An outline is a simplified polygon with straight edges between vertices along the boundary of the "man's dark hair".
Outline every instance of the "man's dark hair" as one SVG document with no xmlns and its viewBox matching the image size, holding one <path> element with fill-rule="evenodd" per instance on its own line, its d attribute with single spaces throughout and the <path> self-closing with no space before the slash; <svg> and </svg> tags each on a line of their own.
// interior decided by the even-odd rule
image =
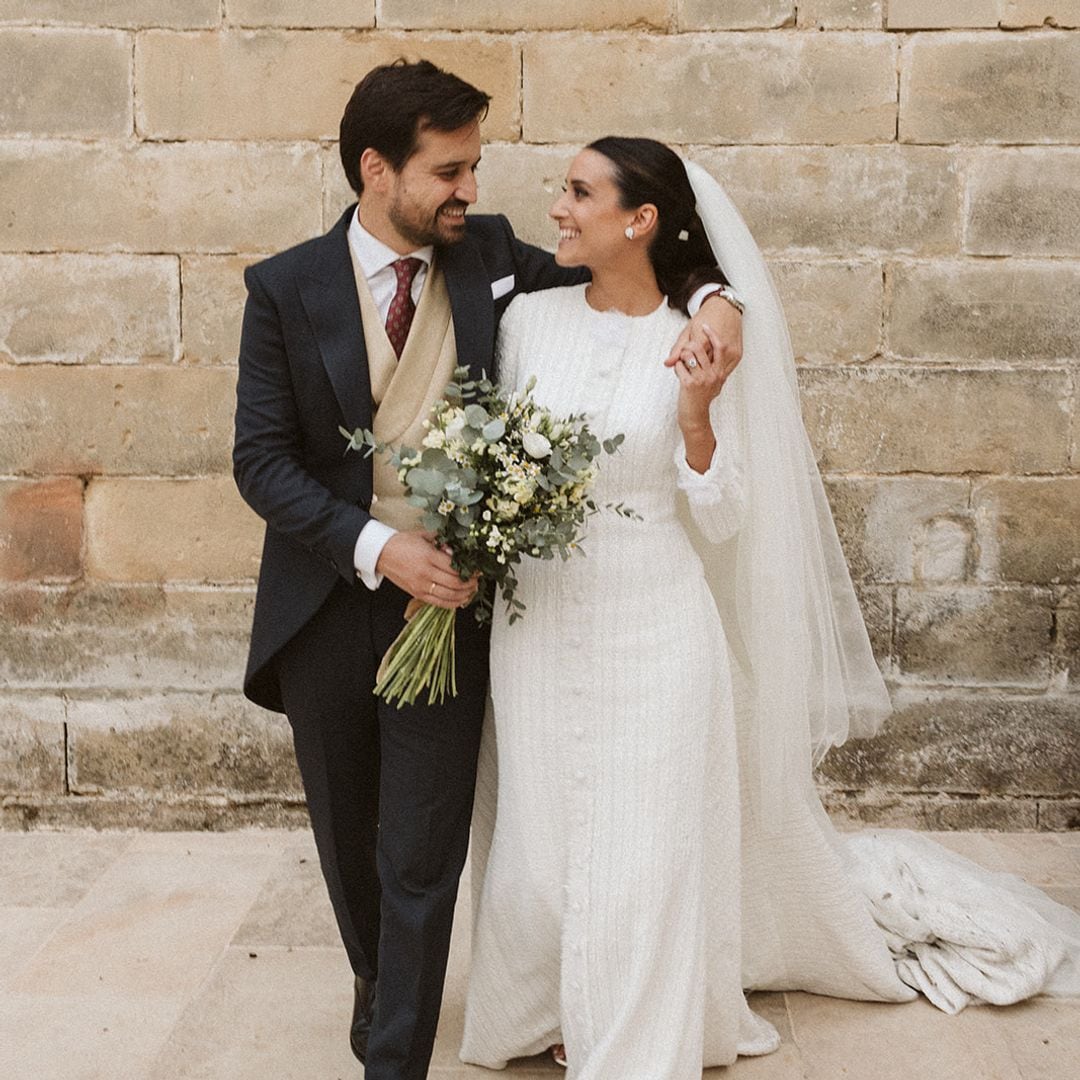
<svg viewBox="0 0 1080 1080">
<path fill-rule="evenodd" d="M 357 84 L 346 107 L 340 124 L 339 149 L 346 177 L 355 192 L 359 195 L 364 187 L 360 173 L 360 158 L 366 148 L 372 147 L 398 172 L 416 151 L 419 135 L 424 130 L 455 131 L 486 116 L 490 99 L 489 95 L 427 61 L 412 63 L 400 58 L 392 63 L 374 68 Z"/>
</svg>

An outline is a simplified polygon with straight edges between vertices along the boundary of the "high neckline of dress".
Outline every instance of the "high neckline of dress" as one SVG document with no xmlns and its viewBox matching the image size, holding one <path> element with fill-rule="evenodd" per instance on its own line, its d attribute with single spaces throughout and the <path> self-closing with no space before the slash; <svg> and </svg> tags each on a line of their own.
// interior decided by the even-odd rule
<svg viewBox="0 0 1080 1080">
<path fill-rule="evenodd" d="M 611 317 L 623 320 L 645 320 L 651 318 L 668 305 L 668 297 L 664 294 L 655 308 L 648 312 L 638 315 L 632 315 L 615 308 L 601 310 L 594 307 L 589 303 L 587 296 L 589 283 L 584 283 L 581 292 L 581 301 L 591 314 L 601 317 Z"/>
</svg>

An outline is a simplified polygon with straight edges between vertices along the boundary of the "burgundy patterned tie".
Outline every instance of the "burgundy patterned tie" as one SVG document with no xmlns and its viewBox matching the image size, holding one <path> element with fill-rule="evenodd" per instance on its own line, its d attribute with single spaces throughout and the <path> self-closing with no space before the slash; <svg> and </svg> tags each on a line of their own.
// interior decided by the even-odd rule
<svg viewBox="0 0 1080 1080">
<path fill-rule="evenodd" d="M 387 312 L 386 332 L 399 360 L 404 347 L 415 311 L 415 305 L 412 299 L 411 291 L 414 278 L 422 263 L 421 259 L 413 257 L 405 257 L 391 263 L 397 278 L 397 289 Z"/>
</svg>

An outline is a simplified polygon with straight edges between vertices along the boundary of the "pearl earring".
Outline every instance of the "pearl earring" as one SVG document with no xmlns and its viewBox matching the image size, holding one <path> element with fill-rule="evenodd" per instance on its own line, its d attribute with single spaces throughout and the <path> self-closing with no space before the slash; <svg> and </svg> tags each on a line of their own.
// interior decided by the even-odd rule
<svg viewBox="0 0 1080 1080">
<path fill-rule="evenodd" d="M 624 231 L 624 234 L 628 240 L 634 240 L 635 234 L 633 227 L 628 225 Z"/>
</svg>

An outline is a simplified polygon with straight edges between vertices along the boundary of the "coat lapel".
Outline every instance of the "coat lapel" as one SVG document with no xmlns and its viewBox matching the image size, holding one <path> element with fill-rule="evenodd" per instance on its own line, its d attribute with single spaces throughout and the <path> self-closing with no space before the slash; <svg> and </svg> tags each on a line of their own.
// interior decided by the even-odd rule
<svg viewBox="0 0 1080 1080">
<path fill-rule="evenodd" d="M 455 333 L 455 340 L 459 365 L 467 365 L 474 379 L 486 373 L 489 377 L 493 375 L 494 313 L 489 275 L 473 240 L 466 238 L 456 244 L 438 249 L 450 300 Z"/>
<path fill-rule="evenodd" d="M 320 350 L 320 354 L 348 429 L 372 427 L 372 412 L 368 361 L 353 268 L 348 248 L 347 229 L 355 207 L 349 207 L 338 223 L 313 246 L 313 256 L 299 282 L 301 299 Z M 468 365 L 473 378 L 493 374 L 494 314 L 489 276 L 474 242 L 469 238 L 439 249 L 439 256 L 450 299 L 459 364 Z"/>
<path fill-rule="evenodd" d="M 313 257 L 299 283 L 301 299 L 310 321 L 320 354 L 348 429 L 372 427 L 372 413 L 367 355 L 354 273 L 348 247 L 347 228 L 355 207 L 350 207 L 336 225 L 313 246 Z"/>
</svg>

